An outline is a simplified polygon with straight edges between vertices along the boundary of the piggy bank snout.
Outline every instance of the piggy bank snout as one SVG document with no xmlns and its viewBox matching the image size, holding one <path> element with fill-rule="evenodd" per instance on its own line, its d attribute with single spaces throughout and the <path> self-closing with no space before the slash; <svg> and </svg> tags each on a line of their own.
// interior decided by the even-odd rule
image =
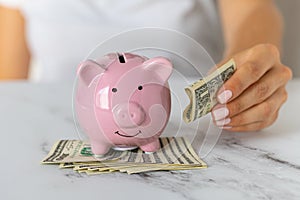
<svg viewBox="0 0 300 200">
<path fill-rule="evenodd" d="M 142 124 L 145 120 L 146 113 L 145 112 L 143 108 L 137 103 L 133 102 L 128 102 L 130 103 L 124 103 L 116 105 L 113 109 L 113 112 L 114 118 L 118 126 L 122 128 L 133 128 L 138 126 Z"/>
</svg>

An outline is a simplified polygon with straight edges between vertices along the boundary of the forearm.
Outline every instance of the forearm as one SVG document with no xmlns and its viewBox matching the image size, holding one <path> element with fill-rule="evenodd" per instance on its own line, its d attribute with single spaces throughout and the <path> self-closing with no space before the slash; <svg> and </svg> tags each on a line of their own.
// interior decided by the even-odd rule
<svg viewBox="0 0 300 200">
<path fill-rule="evenodd" d="M 29 61 L 30 57 L 28 49 L 26 45 L 25 36 L 24 25 L 24 21 L 19 11 L 2 7 L 0 5 L 0 28 L 1 32 L 0 37 L 0 79 L 26 79 L 28 76 Z"/>
<path fill-rule="evenodd" d="M 224 57 L 226 58 L 236 53 L 254 46 L 254 45 L 262 43 L 268 43 L 276 45 L 281 50 L 282 27 L 283 25 L 281 15 L 271 0 L 219 0 L 219 5 L 223 28 L 226 49 L 225 50 Z"/>
</svg>

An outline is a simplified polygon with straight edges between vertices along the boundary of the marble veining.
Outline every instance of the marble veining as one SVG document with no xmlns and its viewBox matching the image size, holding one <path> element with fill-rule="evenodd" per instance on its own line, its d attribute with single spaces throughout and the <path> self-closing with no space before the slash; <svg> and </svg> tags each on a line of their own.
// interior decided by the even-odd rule
<svg viewBox="0 0 300 200">
<path fill-rule="evenodd" d="M 214 189 L 215 188 L 226 190 L 240 194 L 244 199 L 297 199 L 300 186 L 300 175 L 299 166 L 294 166 L 287 162 L 272 157 L 272 153 L 265 150 L 244 145 L 237 139 L 233 137 L 222 137 L 215 149 L 205 160 L 209 165 L 208 169 L 180 171 L 157 172 L 153 172 L 131 175 L 118 173 L 98 175 L 102 178 L 109 177 L 119 179 L 126 179 L 138 182 L 142 182 L 151 187 L 157 187 L 179 195 L 184 199 L 192 200 L 199 199 L 201 196 L 194 196 L 193 191 L 198 189 L 202 190 L 206 188 Z M 96 176 L 89 176 L 75 172 L 66 168 L 63 172 L 64 176 L 71 180 L 69 181 L 74 183 L 75 179 L 82 178 L 87 179 L 96 178 Z M 282 176 L 277 172 L 284 170 L 287 176 Z M 237 152 L 242 152 L 244 153 L 236 156 Z M 290 186 L 285 188 L 285 183 Z M 298 176 L 294 176 L 293 173 L 298 174 Z M 244 159 L 244 156 L 250 159 Z"/>
<path fill-rule="evenodd" d="M 203 158 L 208 165 L 207 169 L 181 171 L 173 171 L 151 172 L 131 175 L 116 173 L 91 176 L 75 172 L 71 169 L 60 169 L 56 166 L 40 165 L 40 161 L 49 151 L 54 142 L 60 139 L 78 139 L 72 115 L 71 95 L 70 88 L 62 88 L 58 85 L 40 85 L 28 83 L 0 83 L 0 93 L 5 96 L 0 98 L 0 108 L 3 115 L 0 115 L 0 130 L 2 134 L 1 156 L 3 163 L 8 163 L 9 167 L 2 165 L 0 172 L 1 195 L 3 199 L 39 199 L 43 194 L 43 199 L 53 199 L 58 197 L 69 199 L 71 193 L 73 199 L 157 199 L 170 199 L 174 200 L 181 199 L 193 200 L 202 199 L 280 199 L 295 200 L 300 199 L 300 144 L 300 128 L 297 116 L 300 110 L 295 104 L 300 101 L 300 95 L 297 91 L 300 86 L 300 80 L 293 80 L 288 87 L 291 99 L 284 107 L 281 113 L 281 117 L 275 125 L 262 132 L 244 133 L 232 133 L 224 131 L 219 139 L 217 144 L 209 155 Z M 202 135 L 196 138 L 202 140 Z"/>
</svg>

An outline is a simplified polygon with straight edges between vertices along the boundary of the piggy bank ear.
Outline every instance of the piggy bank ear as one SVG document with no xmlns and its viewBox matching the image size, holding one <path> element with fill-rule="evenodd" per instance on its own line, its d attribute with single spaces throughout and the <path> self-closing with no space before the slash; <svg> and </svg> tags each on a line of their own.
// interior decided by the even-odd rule
<svg viewBox="0 0 300 200">
<path fill-rule="evenodd" d="M 157 57 L 155 58 L 150 59 L 146 61 L 145 61 L 143 65 L 145 70 L 153 72 L 164 82 L 166 82 L 169 78 L 172 72 L 173 68 L 172 63 L 167 59 L 163 57 Z"/>
<path fill-rule="evenodd" d="M 103 66 L 92 60 L 87 60 L 80 64 L 77 74 L 78 74 L 79 78 L 86 86 L 90 86 L 91 83 L 97 78 L 106 70 Z"/>
</svg>

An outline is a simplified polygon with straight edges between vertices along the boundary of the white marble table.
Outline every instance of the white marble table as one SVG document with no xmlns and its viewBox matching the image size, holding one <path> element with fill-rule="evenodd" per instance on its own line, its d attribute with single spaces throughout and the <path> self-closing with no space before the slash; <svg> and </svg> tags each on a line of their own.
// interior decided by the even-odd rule
<svg viewBox="0 0 300 200">
<path fill-rule="evenodd" d="M 56 140 L 64 138 L 76 138 L 71 108 L 71 89 L 61 88 L 56 85 L 37 84 L 21 82 L 6 82 L 0 83 L 0 115 L 1 149 L 0 153 L 1 159 L 0 182 L 1 199 L 111 199 L 187 199 L 191 200 L 200 199 L 300 199 L 300 122 L 299 118 L 300 105 L 300 79 L 290 81 L 288 88 L 290 95 L 288 102 L 284 106 L 278 121 L 273 126 L 261 132 L 245 133 L 231 133 L 224 131 L 218 143 L 210 154 L 204 158 L 209 167 L 201 170 L 165 172 L 154 172 L 136 175 L 130 175 L 118 173 L 90 176 L 79 174 L 70 170 L 60 170 L 55 166 L 40 166 L 40 161 L 47 153 Z"/>
</svg>

